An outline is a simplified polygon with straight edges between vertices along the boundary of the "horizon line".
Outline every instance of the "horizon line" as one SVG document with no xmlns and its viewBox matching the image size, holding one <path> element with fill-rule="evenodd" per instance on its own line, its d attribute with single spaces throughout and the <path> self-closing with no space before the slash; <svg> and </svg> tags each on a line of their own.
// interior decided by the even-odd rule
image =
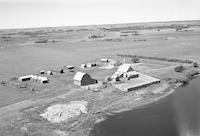
<svg viewBox="0 0 200 136">
<path fill-rule="evenodd" d="M 67 27 L 79 27 L 94 26 L 99 26 L 114 25 L 133 24 L 139 24 L 146 23 L 144 24 L 153 23 L 163 23 L 178 22 L 189 22 L 196 21 L 200 21 L 200 19 L 196 19 L 194 20 L 174 20 L 158 21 L 151 21 L 137 22 L 117 23 L 112 23 L 98 24 L 94 24 L 78 25 L 65 25 L 55 26 L 57 25 L 53 26 L 46 26 L 30 27 L 18 27 L 14 28 L 16 27 L 10 28 L 0 28 L 0 30 L 13 30 L 28 29 L 35 29 L 48 28 L 52 28 Z"/>
</svg>

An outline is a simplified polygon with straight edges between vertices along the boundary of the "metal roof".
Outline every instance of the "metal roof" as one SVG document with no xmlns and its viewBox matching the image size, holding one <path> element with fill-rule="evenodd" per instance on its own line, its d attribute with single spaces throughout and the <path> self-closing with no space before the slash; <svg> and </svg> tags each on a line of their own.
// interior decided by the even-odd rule
<svg viewBox="0 0 200 136">
<path fill-rule="evenodd" d="M 120 65 L 117 71 L 118 72 L 126 73 L 127 72 L 130 70 L 131 71 L 133 71 L 133 67 L 132 69 L 131 64 L 124 64 Z"/>
<path fill-rule="evenodd" d="M 78 71 L 75 75 L 73 79 L 73 80 L 80 81 L 81 81 L 83 77 L 86 73 Z"/>
</svg>

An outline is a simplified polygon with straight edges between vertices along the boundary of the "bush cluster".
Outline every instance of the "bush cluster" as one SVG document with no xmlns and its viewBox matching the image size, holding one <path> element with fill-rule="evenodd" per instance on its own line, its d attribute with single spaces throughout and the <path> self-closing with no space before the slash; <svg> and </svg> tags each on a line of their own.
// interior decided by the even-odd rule
<svg viewBox="0 0 200 136">
<path fill-rule="evenodd" d="M 186 60 L 181 59 L 173 58 L 157 57 L 152 57 L 139 55 L 135 55 L 121 54 L 117 54 L 117 56 L 126 57 L 132 57 L 130 58 L 135 57 L 143 59 L 150 59 L 162 61 L 173 62 L 185 63 L 189 64 L 196 63 L 190 60 L 188 60 L 184 59 Z"/>
<path fill-rule="evenodd" d="M 137 57 L 132 57 L 131 60 L 131 62 L 136 63 L 140 62 L 139 61 L 139 58 Z"/>
<path fill-rule="evenodd" d="M 177 72 L 182 73 L 185 69 L 182 65 L 178 65 L 180 66 L 177 66 L 173 69 Z"/>
</svg>

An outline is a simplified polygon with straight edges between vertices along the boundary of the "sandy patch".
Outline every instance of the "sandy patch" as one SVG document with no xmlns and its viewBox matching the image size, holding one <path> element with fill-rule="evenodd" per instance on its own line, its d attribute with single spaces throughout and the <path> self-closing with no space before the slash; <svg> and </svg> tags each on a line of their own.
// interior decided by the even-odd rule
<svg viewBox="0 0 200 136">
<path fill-rule="evenodd" d="M 66 104 L 56 104 L 47 108 L 45 112 L 39 115 L 42 117 L 53 123 L 59 123 L 63 121 L 67 121 L 68 119 L 73 118 L 77 116 L 78 116 L 83 113 L 86 114 L 87 112 L 87 107 L 86 107 L 88 103 L 89 102 L 83 101 L 71 101 L 70 103 Z"/>
</svg>

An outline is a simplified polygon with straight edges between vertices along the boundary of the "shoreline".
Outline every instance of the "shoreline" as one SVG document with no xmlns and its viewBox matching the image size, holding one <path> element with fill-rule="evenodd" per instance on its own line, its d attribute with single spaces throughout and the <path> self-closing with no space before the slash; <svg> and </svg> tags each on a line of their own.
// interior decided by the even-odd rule
<svg viewBox="0 0 200 136">
<path fill-rule="evenodd" d="M 139 109 L 151 104 L 158 102 L 163 99 L 164 99 L 174 93 L 176 90 L 177 89 L 182 86 L 183 86 L 183 83 L 179 83 L 175 84 L 171 86 L 168 87 L 170 88 L 166 88 L 170 90 L 166 93 L 158 97 L 156 97 L 149 101 L 145 101 L 144 99 L 144 103 L 142 102 L 138 105 L 134 106 L 134 107 L 121 110 L 119 110 L 115 111 L 110 114 L 111 113 L 106 114 L 106 119 L 105 117 L 103 118 L 98 119 L 94 124 L 93 127 L 89 133 L 88 136 L 91 136 L 91 132 L 93 132 L 96 126 L 100 123 L 104 121 L 106 121 L 109 116 L 115 116 L 116 114 L 120 114 L 124 112 L 127 112 Z M 193 78 L 199 77 L 197 76 Z M 192 77 L 191 81 L 193 79 Z M 165 88 L 164 90 L 166 90 Z"/>
<path fill-rule="evenodd" d="M 163 99 L 164 99 L 174 93 L 176 90 L 177 89 L 185 85 L 182 83 L 175 83 L 177 84 L 173 84 L 166 89 L 170 89 L 169 90 L 168 92 L 164 94 L 159 96 L 160 97 L 156 97 L 149 101 L 145 101 L 144 99 L 144 103 L 142 102 L 139 104 L 131 108 L 129 108 L 121 110 L 117 110 L 111 113 L 113 114 L 110 114 L 110 113 L 105 116 L 115 116 L 115 114 L 119 114 L 125 112 L 127 112 L 139 109 L 148 105 L 158 102 Z M 91 133 L 98 124 L 106 120 L 108 118 L 102 118 L 98 120 L 94 123 L 93 129 L 89 132 Z M 196 75 L 192 77 L 189 81 L 189 82 L 194 79 L 199 77 L 199 75 Z M 87 135 L 90 136 L 90 135 L 91 134 Z M 164 90 L 166 90 L 165 88 Z"/>
<path fill-rule="evenodd" d="M 139 109 L 144 106 L 148 105 L 149 104 L 154 104 L 152 103 L 157 102 L 167 97 L 172 94 L 176 91 L 178 90 L 175 90 L 181 87 L 184 87 L 184 84 L 174 84 L 174 87 L 170 89 L 170 91 L 169 92 L 165 94 L 160 97 L 159 97 L 148 103 L 147 101 L 147 103 L 143 105 L 143 104 L 130 110 L 122 111 L 121 111 L 116 114 L 119 114 L 125 112 L 133 111 Z M 192 81 L 192 80 L 197 78 L 200 76 L 195 76 L 189 80 Z M 102 120 L 103 121 L 99 122 L 96 124 L 95 125 L 95 127 L 99 128 L 97 127 L 99 126 L 96 126 L 97 125 L 102 122 L 106 120 Z M 91 132 L 92 132 L 95 130 L 93 129 Z M 92 136 L 95 136 L 93 133 Z M 89 136 L 91 136 L 90 134 Z"/>
<path fill-rule="evenodd" d="M 170 90 L 166 92 L 168 93 L 164 93 L 164 94 L 154 98 L 150 98 L 150 100 L 145 100 L 145 98 L 142 100 L 138 100 L 141 101 L 139 104 L 134 106 L 130 108 L 126 108 L 121 110 L 117 110 L 110 112 L 106 111 L 108 112 L 104 112 L 106 113 L 106 116 L 112 116 L 116 114 L 120 114 L 121 113 L 130 111 L 134 110 L 139 109 L 148 105 L 151 104 L 155 103 L 163 99 L 164 99 L 175 92 L 177 88 L 181 87 L 183 84 L 182 83 L 174 85 L 174 87 L 170 86 L 167 88 L 163 88 L 165 89 L 161 90 L 161 92 L 165 90 Z M 101 118 L 100 121 L 98 119 L 95 123 L 95 125 L 101 122 L 106 120 L 106 118 Z"/>
</svg>

